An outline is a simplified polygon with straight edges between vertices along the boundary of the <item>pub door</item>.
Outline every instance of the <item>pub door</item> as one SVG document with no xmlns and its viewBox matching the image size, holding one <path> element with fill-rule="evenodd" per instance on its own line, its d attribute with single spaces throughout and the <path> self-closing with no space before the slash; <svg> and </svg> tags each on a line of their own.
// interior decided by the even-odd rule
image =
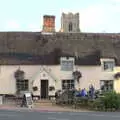
<svg viewBox="0 0 120 120">
<path fill-rule="evenodd" d="M 47 99 L 48 97 L 48 80 L 41 80 L 41 99 Z"/>
</svg>

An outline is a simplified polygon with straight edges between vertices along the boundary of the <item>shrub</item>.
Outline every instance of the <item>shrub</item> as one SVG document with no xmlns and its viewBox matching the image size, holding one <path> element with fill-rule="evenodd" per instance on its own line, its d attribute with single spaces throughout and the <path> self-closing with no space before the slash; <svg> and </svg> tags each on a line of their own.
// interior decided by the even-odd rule
<svg viewBox="0 0 120 120">
<path fill-rule="evenodd" d="M 49 91 L 54 91 L 55 89 L 55 87 L 54 86 L 50 86 L 49 89 Z"/>
<path fill-rule="evenodd" d="M 114 110 L 112 109 L 117 110 L 120 108 L 120 94 L 115 93 L 117 92 L 111 91 L 109 92 L 107 92 L 102 95 L 104 96 L 97 99 L 92 103 L 92 107 L 98 110 L 98 109 L 101 110 Z"/>
<path fill-rule="evenodd" d="M 23 80 L 24 78 L 25 72 L 23 70 L 17 69 L 19 70 L 15 71 L 14 76 L 17 80 Z"/>
<path fill-rule="evenodd" d="M 88 103 L 88 107 L 91 109 L 100 110 L 104 110 L 104 106 L 103 103 L 100 98 L 97 98 L 97 99 L 89 101 Z"/>
<path fill-rule="evenodd" d="M 104 105 L 105 109 L 116 109 L 116 110 L 120 108 L 120 94 L 115 93 L 117 92 L 112 91 L 111 92 L 107 92 L 103 95 L 106 97 L 101 98 L 102 101 Z"/>
</svg>

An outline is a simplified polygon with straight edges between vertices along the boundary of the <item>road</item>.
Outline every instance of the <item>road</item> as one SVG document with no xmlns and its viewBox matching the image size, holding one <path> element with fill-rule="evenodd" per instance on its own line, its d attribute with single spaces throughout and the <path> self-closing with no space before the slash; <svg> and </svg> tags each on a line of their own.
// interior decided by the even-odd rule
<svg viewBox="0 0 120 120">
<path fill-rule="evenodd" d="M 37 111 L 23 110 L 19 111 L 11 110 L 13 111 L 7 110 L 0 110 L 0 120 L 120 120 L 120 114 L 117 112 L 109 113 L 111 112 L 106 113 L 102 112 L 47 112 Z"/>
</svg>

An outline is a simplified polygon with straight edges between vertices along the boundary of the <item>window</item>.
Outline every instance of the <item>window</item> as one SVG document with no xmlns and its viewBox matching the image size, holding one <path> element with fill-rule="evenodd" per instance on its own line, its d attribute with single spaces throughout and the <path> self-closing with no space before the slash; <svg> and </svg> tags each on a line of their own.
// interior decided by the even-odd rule
<svg viewBox="0 0 120 120">
<path fill-rule="evenodd" d="M 113 80 L 101 80 L 100 82 L 100 86 L 102 91 L 108 91 L 113 90 Z"/>
<path fill-rule="evenodd" d="M 71 89 L 75 87 L 74 82 L 74 80 L 62 80 L 62 87 L 63 91 L 65 89 Z"/>
<path fill-rule="evenodd" d="M 69 26 L 69 32 L 72 31 L 73 27 L 72 23 L 70 21 Z"/>
<path fill-rule="evenodd" d="M 104 61 L 103 64 L 104 70 L 107 71 L 113 71 L 114 66 L 114 62 L 112 61 Z"/>
<path fill-rule="evenodd" d="M 23 79 L 25 80 L 16 80 L 16 83 L 17 91 L 27 91 L 29 88 L 29 83 L 27 79 Z"/>
<path fill-rule="evenodd" d="M 74 64 L 72 60 L 62 60 L 61 63 L 61 70 L 66 71 L 72 71 L 73 69 L 73 64 Z"/>
</svg>

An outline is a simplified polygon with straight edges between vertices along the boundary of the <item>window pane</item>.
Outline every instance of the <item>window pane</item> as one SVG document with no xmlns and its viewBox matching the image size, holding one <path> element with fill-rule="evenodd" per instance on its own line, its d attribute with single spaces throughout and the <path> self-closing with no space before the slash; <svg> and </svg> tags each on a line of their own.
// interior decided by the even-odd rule
<svg viewBox="0 0 120 120">
<path fill-rule="evenodd" d="M 29 86 L 28 88 L 29 84 L 28 80 L 17 80 L 16 83 L 17 90 L 21 91 L 28 90 Z"/>
<path fill-rule="evenodd" d="M 106 91 L 113 90 L 113 80 L 102 80 L 100 81 L 101 89 L 101 90 Z"/>
<path fill-rule="evenodd" d="M 69 71 L 73 70 L 73 61 L 65 61 L 65 60 L 61 62 L 61 69 L 65 71 Z"/>
<path fill-rule="evenodd" d="M 104 64 L 104 70 L 108 70 L 112 71 L 114 67 L 114 62 L 110 61 L 105 61 Z"/>
<path fill-rule="evenodd" d="M 66 89 L 66 88 L 70 89 L 74 88 L 74 80 L 62 80 L 62 89 Z"/>
</svg>

